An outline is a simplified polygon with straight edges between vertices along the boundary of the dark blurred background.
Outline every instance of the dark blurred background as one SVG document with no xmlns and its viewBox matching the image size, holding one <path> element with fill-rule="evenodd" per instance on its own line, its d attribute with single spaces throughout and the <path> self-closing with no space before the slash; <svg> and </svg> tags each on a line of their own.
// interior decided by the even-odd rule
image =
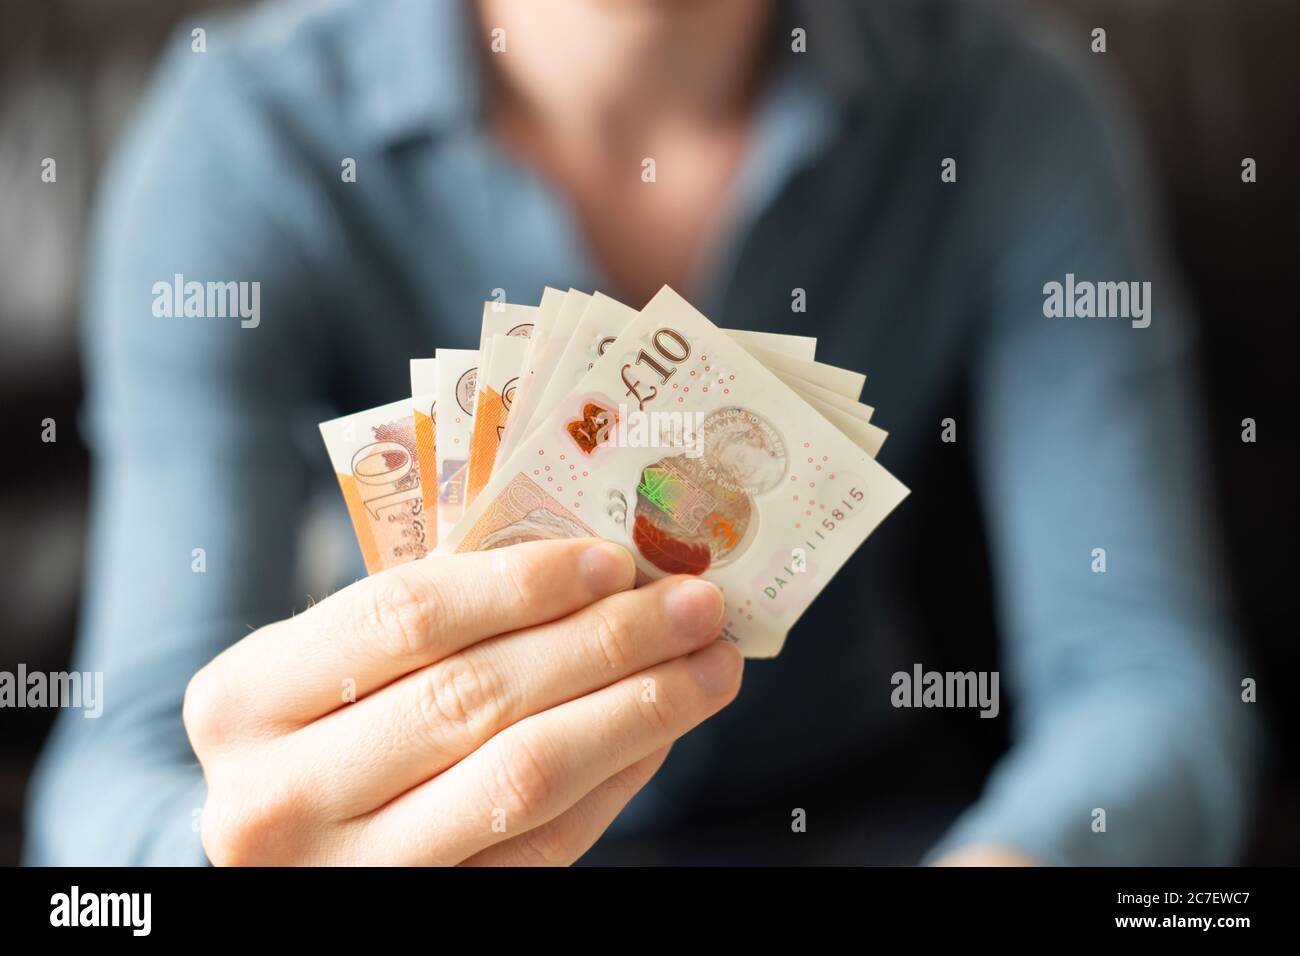
<svg viewBox="0 0 1300 956">
<path fill-rule="evenodd" d="M 1034 0 L 1077 26 L 1082 44 L 1097 25 L 1108 31 L 1105 65 L 1129 95 L 1155 156 L 1168 230 L 1198 311 L 1216 491 L 1227 556 L 1263 709 L 1273 730 L 1275 762 L 1247 859 L 1251 863 L 1300 863 L 1300 708 L 1289 681 L 1300 671 L 1300 590 L 1296 581 L 1300 463 L 1297 416 L 1297 250 L 1300 71 L 1294 46 L 1300 31 L 1300 2 L 1285 0 Z M 83 235 L 95 184 L 117 130 L 140 93 L 159 45 L 177 23 L 204 25 L 204 11 L 239 5 L 228 0 L 0 0 L 0 427 L 17 451 L 0 471 L 0 670 L 66 670 L 76 626 L 87 507 L 88 457 L 75 429 L 82 395 L 76 329 Z M 0 864 L 17 863 L 21 849 L 22 809 L 28 774 L 55 713 L 52 709 L 0 711 Z M 968 613 L 988 610 L 983 574 L 946 576 L 946 607 L 917 622 L 940 640 L 960 621 L 963 644 L 978 632 L 993 655 L 993 625 L 971 629 Z M 58 187 L 40 183 L 41 160 L 57 157 Z M 1259 182 L 1248 186 L 1239 179 L 1243 156 L 1257 159 Z M 40 443 L 41 421 L 56 419 L 58 443 Z M 974 502 L 957 502 L 953 520 L 971 526 Z M 1240 441 L 1242 418 L 1258 422 L 1257 443 Z M 982 557 L 951 554 L 944 563 L 968 568 Z M 952 537 L 978 542 L 977 533 Z"/>
</svg>

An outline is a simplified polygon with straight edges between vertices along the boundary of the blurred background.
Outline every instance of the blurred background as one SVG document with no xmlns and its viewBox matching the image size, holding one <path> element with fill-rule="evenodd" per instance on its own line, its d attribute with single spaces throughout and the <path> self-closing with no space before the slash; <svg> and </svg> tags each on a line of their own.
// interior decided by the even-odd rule
<svg viewBox="0 0 1300 956">
<path fill-rule="evenodd" d="M 1032 0 L 1086 30 L 1100 25 L 1108 30 L 1107 66 L 1129 95 L 1156 157 L 1167 226 L 1198 311 L 1219 518 L 1260 699 L 1273 731 L 1276 761 L 1246 862 L 1300 864 L 1300 705 L 1289 681 L 1300 671 L 1300 587 L 1296 587 L 1300 470 L 1295 370 L 1300 353 L 1295 294 L 1300 196 L 1294 164 L 1300 154 L 1299 89 L 1293 38 L 1300 34 L 1300 3 L 1290 0 Z M 83 236 L 99 170 L 148 75 L 159 44 L 177 23 L 202 25 L 205 11 L 240 5 L 229 0 L 0 0 L 0 432 L 16 450 L 0 473 L 0 670 L 66 670 L 77 621 L 89 463 L 76 429 L 82 396 L 76 328 Z M 0 864 L 18 863 L 26 779 L 55 713 L 51 710 L 0 710 Z M 947 583 L 951 606 L 985 609 L 984 575 L 967 575 Z M 1257 159 L 1259 182 L 1243 186 L 1239 174 L 1243 154 Z M 58 157 L 58 188 L 40 183 L 41 161 Z M 1240 442 L 1242 418 L 1258 421 L 1257 443 Z M 58 443 L 41 443 L 42 419 L 57 421 Z M 993 654 L 991 619 L 979 632 Z"/>
</svg>

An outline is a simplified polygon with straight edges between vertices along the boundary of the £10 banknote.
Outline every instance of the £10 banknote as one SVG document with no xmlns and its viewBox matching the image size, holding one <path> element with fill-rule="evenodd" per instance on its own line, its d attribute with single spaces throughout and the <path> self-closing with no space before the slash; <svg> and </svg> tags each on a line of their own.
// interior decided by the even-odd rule
<svg viewBox="0 0 1300 956">
<path fill-rule="evenodd" d="M 417 441 L 410 400 L 404 400 L 324 423 L 319 425 L 369 573 L 424 556 L 435 545 L 431 533 L 432 517 L 426 510 Z"/>
<path fill-rule="evenodd" d="M 853 552 L 909 492 L 875 460 L 887 435 L 872 420 L 874 409 L 858 401 L 866 380 L 861 373 L 817 362 L 813 338 L 717 327 L 667 286 L 640 313 L 604 295 L 547 289 L 540 307 L 485 308 L 478 350 L 437 349 L 434 358 L 413 359 L 410 400 L 321 425 L 370 572 L 434 550 L 446 553 L 498 548 L 538 539 L 595 536 L 623 543 L 636 559 L 640 584 L 670 574 L 696 574 L 720 585 L 727 605 L 722 635 L 749 657 L 774 657 L 792 626 Z M 394 448 L 384 445 L 383 467 L 368 461 L 357 438 L 343 439 L 341 422 L 365 423 L 415 457 L 414 484 Z M 390 496 L 405 492 L 417 506 L 420 531 L 376 523 Z M 405 409 L 409 447 L 398 440 L 395 409 Z M 397 510 L 389 517 L 410 521 L 417 515 Z M 350 462 L 360 454 L 362 481 Z M 368 483 L 391 477 L 391 488 Z M 508 344 L 511 335 L 532 340 Z M 364 507 L 374 497 L 381 508 Z"/>
</svg>

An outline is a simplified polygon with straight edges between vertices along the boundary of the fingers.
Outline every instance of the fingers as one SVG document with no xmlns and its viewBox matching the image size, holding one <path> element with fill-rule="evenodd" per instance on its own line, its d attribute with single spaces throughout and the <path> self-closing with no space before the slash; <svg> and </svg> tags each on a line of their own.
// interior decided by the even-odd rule
<svg viewBox="0 0 1300 956">
<path fill-rule="evenodd" d="M 664 748 L 626 768 L 588 794 L 572 807 L 550 822 L 479 853 L 464 862 L 466 866 L 569 866 L 589 850 L 628 803 L 657 772 L 666 758 L 670 748 Z"/>
<path fill-rule="evenodd" d="M 417 787 L 365 819 L 365 834 L 357 841 L 381 858 L 413 863 L 457 863 L 482 850 L 553 820 L 610 777 L 667 745 L 732 701 L 739 690 L 742 660 L 735 646 L 719 641 L 702 650 L 664 663 L 514 724 L 437 777 Z"/>
<path fill-rule="evenodd" d="M 197 675 L 187 695 L 187 727 L 193 714 L 201 734 L 207 716 L 219 722 L 218 736 L 260 728 L 302 725 L 341 706 L 347 699 L 358 699 L 410 672 L 493 635 L 553 620 L 634 584 L 635 570 L 630 554 L 615 544 L 588 539 L 531 542 L 500 550 L 430 557 L 381 572 L 348 587 L 296 617 L 265 627 L 227 650 Z"/>
<path fill-rule="evenodd" d="M 293 759 L 328 812 L 341 820 L 367 813 L 451 766 L 507 727 L 524 718 L 576 698 L 652 666 L 708 645 L 718 636 L 725 605 L 718 587 L 696 578 L 679 576 L 605 598 L 559 621 L 482 641 L 405 677 L 375 693 L 296 732 Z M 365 781 L 365 787 L 338 787 L 340 781 Z"/>
</svg>

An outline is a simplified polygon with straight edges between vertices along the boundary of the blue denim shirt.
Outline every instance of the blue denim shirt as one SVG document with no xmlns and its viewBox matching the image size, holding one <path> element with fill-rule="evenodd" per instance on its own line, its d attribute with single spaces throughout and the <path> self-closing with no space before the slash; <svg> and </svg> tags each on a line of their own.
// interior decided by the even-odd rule
<svg viewBox="0 0 1300 956">
<path fill-rule="evenodd" d="M 686 292 L 720 325 L 817 335 L 820 359 L 868 371 L 865 398 L 891 436 L 881 458 L 915 493 L 845 567 L 772 662 L 750 663 L 738 703 L 678 743 L 666 767 L 617 824 L 618 833 L 671 833 L 701 807 L 741 814 L 767 800 L 817 806 L 819 791 L 838 790 L 841 804 L 872 799 L 898 782 L 874 754 L 905 738 L 917 713 L 890 706 L 890 674 L 928 664 L 901 598 L 898 567 L 958 543 L 924 520 L 931 477 L 970 468 L 987 542 L 1010 748 L 933 853 L 975 841 L 1009 846 L 1054 863 L 1220 863 L 1239 848 L 1252 785 L 1254 726 L 1240 700 L 1240 666 L 1208 530 L 1198 422 L 1189 387 L 1190 341 L 1174 282 L 1152 252 L 1132 150 L 1079 72 L 980 7 L 951 0 L 790 6 L 751 146 L 729 202 L 737 214 L 720 251 Z M 96 460 L 87 592 L 76 667 L 105 672 L 105 712 L 97 721 L 64 715 L 43 759 L 32 793 L 28 859 L 40 863 L 202 863 L 196 815 L 205 800 L 179 711 L 187 679 L 225 646 L 302 606 L 307 596 L 292 593 L 299 527 L 312 490 L 332 478 L 314 425 L 327 417 L 401 398 L 409 358 L 476 341 L 481 302 L 503 288 L 511 301 L 535 301 L 543 286 L 607 288 L 564 197 L 498 149 L 483 125 L 474 40 L 457 2 L 356 1 L 268 6 L 229 19 L 188 23 L 169 44 L 161 69 L 105 180 L 90 249 L 83 347 L 89 381 L 87 424 Z M 1152 280 L 1153 322 L 1044 316 L 1044 284 L 1080 280 Z M 255 328 L 235 320 L 154 315 L 154 283 L 260 281 L 260 316 Z M 950 583 L 935 579 L 918 600 L 945 601 Z M 791 50 L 789 29 L 806 30 L 807 53 Z M 192 26 L 207 28 L 206 52 L 194 52 Z M 944 182 L 942 162 L 955 158 L 956 182 Z M 356 161 L 356 183 L 343 182 L 342 163 Z M 944 419 L 954 418 L 955 442 L 943 442 Z M 1097 808 L 1107 811 L 1104 833 L 1093 828 Z"/>
</svg>

